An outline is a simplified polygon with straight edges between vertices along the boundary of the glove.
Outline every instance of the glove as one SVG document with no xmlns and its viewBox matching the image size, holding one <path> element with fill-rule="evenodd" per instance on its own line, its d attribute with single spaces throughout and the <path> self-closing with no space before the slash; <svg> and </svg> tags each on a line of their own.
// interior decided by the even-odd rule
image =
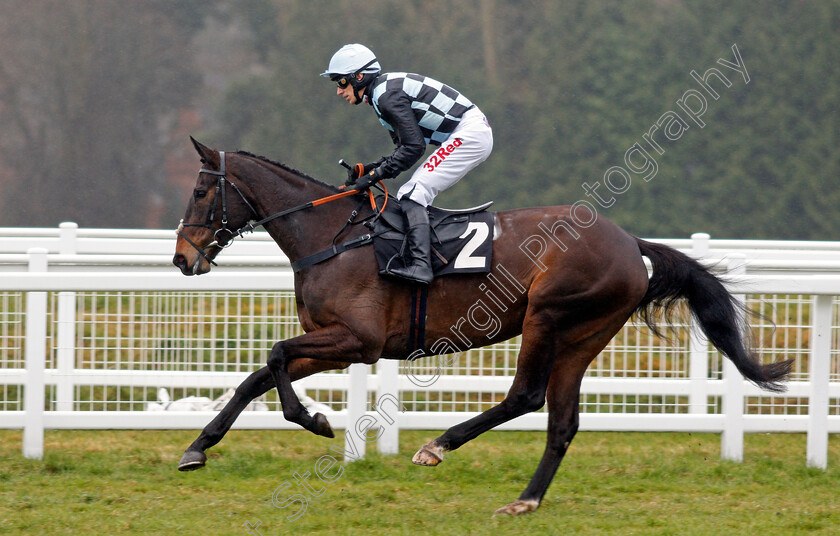
<svg viewBox="0 0 840 536">
<path fill-rule="evenodd" d="M 354 185 L 359 178 L 365 174 L 365 167 L 362 163 L 357 163 L 351 168 L 347 170 L 347 179 L 345 182 L 345 186 L 349 187 Z"/>
<path fill-rule="evenodd" d="M 384 178 L 381 174 L 381 168 L 375 168 L 369 172 L 362 177 L 357 180 L 354 185 L 354 189 L 362 192 L 368 189 L 380 181 Z"/>
<path fill-rule="evenodd" d="M 348 169 L 348 177 L 345 182 L 345 186 L 348 187 L 355 185 L 358 179 L 368 174 L 376 168 L 380 164 L 382 159 L 378 160 L 380 161 L 366 164 L 357 163 L 350 169 Z"/>
</svg>

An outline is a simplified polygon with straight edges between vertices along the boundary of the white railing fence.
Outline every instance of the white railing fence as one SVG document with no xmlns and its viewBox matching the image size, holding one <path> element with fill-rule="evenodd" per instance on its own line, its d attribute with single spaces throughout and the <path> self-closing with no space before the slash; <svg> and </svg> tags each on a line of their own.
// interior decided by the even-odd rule
<svg viewBox="0 0 840 536">
<path fill-rule="evenodd" d="M 169 264 L 175 247 L 173 232 L 83 230 L 64 223 L 59 230 L 0 230 L 0 299 L 3 305 L 0 326 L 0 428 L 24 429 L 23 450 L 25 457 L 42 457 L 44 429 L 201 429 L 216 414 L 211 411 L 148 411 L 163 387 L 175 395 L 214 397 L 237 385 L 263 362 L 273 342 L 299 333 L 294 311 L 293 280 L 287 261 L 264 233 L 237 243 L 219 259 L 220 267 L 203 277 L 185 278 Z M 692 241 L 668 241 L 674 246 L 711 260 L 738 278 L 732 288 L 753 306 L 771 303 L 774 326 L 760 323 L 753 335 L 765 360 L 796 357 L 796 368 L 785 396 L 769 396 L 748 383 L 689 325 L 678 326 L 672 344 L 655 338 L 636 325 L 628 325 L 594 362 L 582 386 L 581 430 L 721 432 L 723 458 L 742 460 L 744 432 L 807 432 L 807 465 L 826 468 L 829 433 L 840 433 L 840 363 L 837 355 L 836 296 L 840 296 L 840 246 L 836 243 L 769 243 L 753 241 L 710 241 L 708 235 L 696 235 Z M 485 349 L 476 349 L 451 358 L 428 358 L 411 364 L 382 360 L 373 367 L 354 364 L 347 373 L 321 374 L 302 380 L 295 385 L 325 412 L 334 428 L 346 430 L 347 451 L 363 455 L 366 443 L 375 441 L 381 452 L 396 453 L 399 429 L 443 429 L 468 419 L 500 401 L 511 384 L 518 340 Z M 276 396 L 264 399 L 271 411 L 243 411 L 235 428 L 295 429 L 278 414 Z M 497 429 L 546 429 L 547 412 L 540 411 L 504 424 Z"/>
</svg>

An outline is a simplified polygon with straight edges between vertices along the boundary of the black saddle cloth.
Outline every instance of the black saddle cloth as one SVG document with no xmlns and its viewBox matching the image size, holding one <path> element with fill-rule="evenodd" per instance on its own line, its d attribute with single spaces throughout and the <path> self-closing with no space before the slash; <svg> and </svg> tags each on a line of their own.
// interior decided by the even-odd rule
<svg viewBox="0 0 840 536">
<path fill-rule="evenodd" d="M 435 276 L 460 273 L 476 273 L 489 272 L 491 268 L 494 221 L 494 214 L 486 211 L 493 203 L 489 202 L 481 206 L 459 210 L 451 210 L 430 206 L 428 211 L 431 230 L 432 266 Z M 377 219 L 374 228 L 374 249 L 381 275 L 391 268 L 405 267 L 403 256 L 407 223 L 397 200 L 390 196 L 381 216 Z M 377 205 L 381 205 L 384 201 L 381 195 L 377 200 Z"/>
</svg>

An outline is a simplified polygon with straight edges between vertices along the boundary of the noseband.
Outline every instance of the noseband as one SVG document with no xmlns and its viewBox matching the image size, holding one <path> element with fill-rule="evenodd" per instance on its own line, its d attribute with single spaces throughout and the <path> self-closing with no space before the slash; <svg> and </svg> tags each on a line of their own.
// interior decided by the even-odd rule
<svg viewBox="0 0 840 536">
<path fill-rule="evenodd" d="M 328 203 L 349 196 L 365 192 L 365 190 L 359 190 L 351 189 L 312 201 L 278 212 L 258 221 L 250 221 L 236 231 L 227 228 L 226 184 L 230 185 L 248 207 L 255 220 L 258 216 L 257 212 L 234 183 L 226 179 L 225 152 L 219 151 L 220 163 L 218 171 L 201 168 L 199 173 L 207 173 L 218 177 L 213 204 L 206 223 L 184 223 L 183 218 L 179 223 L 176 234 L 181 237 L 194 248 L 204 258 L 213 266 L 219 266 L 209 256 L 204 249 L 214 247 L 225 248 L 232 244 L 234 237 L 241 237 L 246 233 L 253 232 L 256 228 L 269 222 L 295 212 Z M 214 231 L 214 241 L 202 248 L 182 232 L 185 227 L 204 227 Z M 388 193 L 384 186 L 385 202 L 381 210 L 377 207 L 372 192 L 367 190 L 372 209 L 377 216 L 387 203 Z M 212 225 L 215 215 L 217 200 L 221 200 L 221 227 L 217 229 Z M 350 219 L 340 233 L 350 225 L 358 214 L 359 206 L 351 215 Z"/>
<path fill-rule="evenodd" d="M 212 265 L 218 266 L 207 254 L 206 249 L 216 246 L 221 248 L 225 248 L 231 245 L 235 236 L 241 236 L 250 226 L 234 231 L 227 227 L 228 222 L 226 196 L 226 185 L 230 185 L 248 207 L 254 217 L 258 215 L 253 207 L 234 183 L 226 179 L 225 152 L 219 151 L 220 159 L 219 171 L 201 168 L 199 173 L 207 173 L 218 177 L 215 189 L 215 196 L 211 210 L 205 223 L 184 223 L 183 218 L 179 223 L 177 234 L 190 244 L 203 257 Z M 214 241 L 202 248 L 182 232 L 184 227 L 203 227 L 214 231 Z M 212 225 L 214 220 L 218 201 L 221 201 L 221 227 L 217 228 Z"/>
</svg>

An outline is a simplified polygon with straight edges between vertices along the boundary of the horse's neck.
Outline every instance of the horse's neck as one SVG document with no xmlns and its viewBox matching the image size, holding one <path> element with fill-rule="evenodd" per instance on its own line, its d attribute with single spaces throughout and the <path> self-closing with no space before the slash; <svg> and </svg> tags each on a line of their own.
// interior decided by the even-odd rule
<svg viewBox="0 0 840 536">
<path fill-rule="evenodd" d="M 301 209 L 275 219 L 265 225 L 266 230 L 288 257 L 293 261 L 327 248 L 336 234 L 350 215 L 357 201 L 346 199 L 341 199 L 322 205 Z M 285 210 L 291 209 L 336 193 L 333 188 L 284 169 L 276 173 L 282 188 L 273 189 L 271 194 L 257 201 L 260 218 L 266 218 Z"/>
</svg>

